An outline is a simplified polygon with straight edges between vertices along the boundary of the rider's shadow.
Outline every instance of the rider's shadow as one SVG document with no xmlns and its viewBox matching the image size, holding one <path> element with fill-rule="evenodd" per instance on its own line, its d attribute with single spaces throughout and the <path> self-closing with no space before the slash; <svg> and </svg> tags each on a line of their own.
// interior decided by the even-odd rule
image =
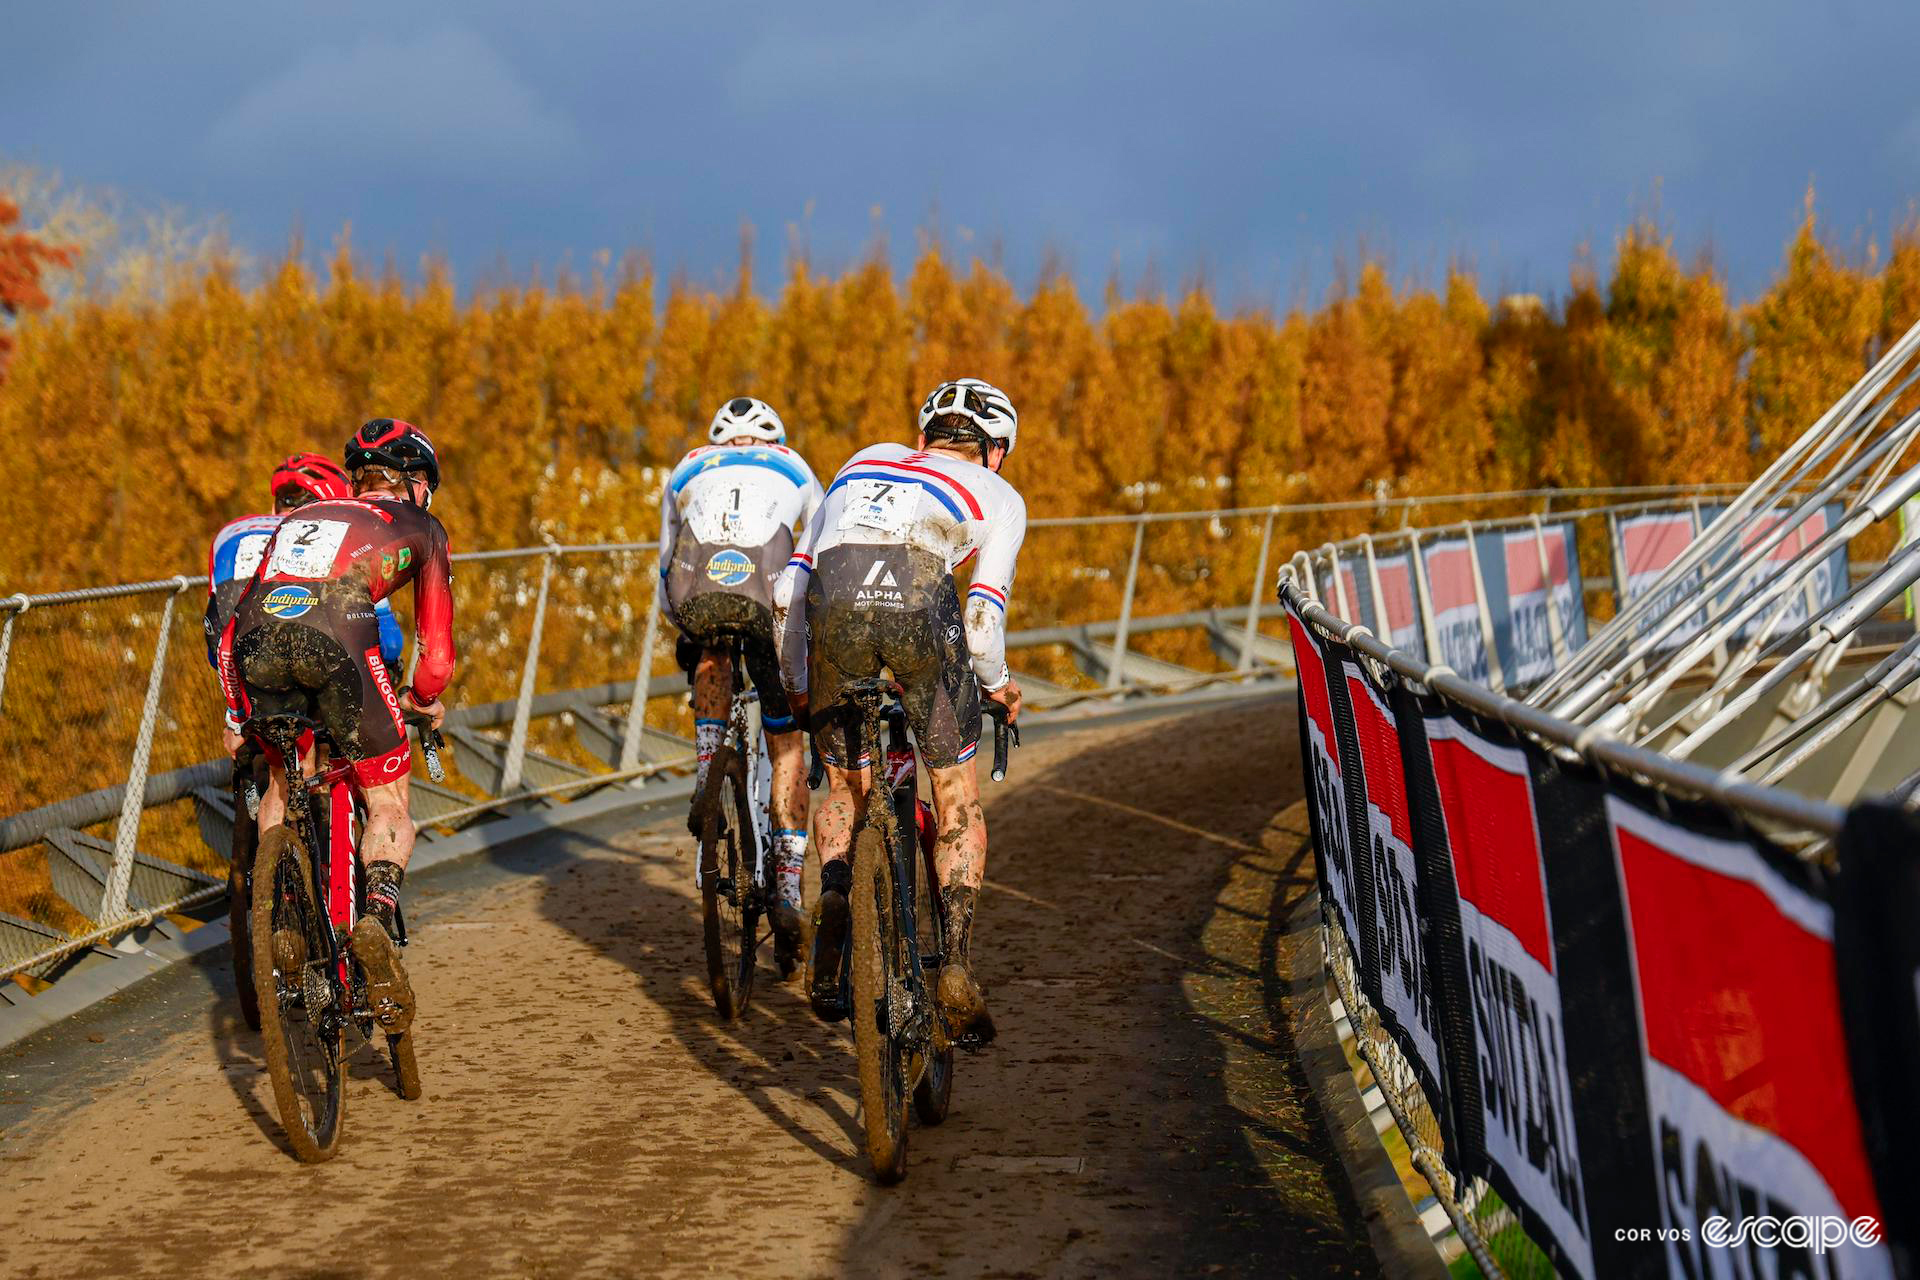
<svg viewBox="0 0 1920 1280">
<path fill-rule="evenodd" d="M 558 860 L 543 871 L 542 913 L 596 951 L 633 971 L 645 1000 L 659 1010 L 675 1040 L 716 1078 L 727 1083 L 784 1133 L 823 1160 L 852 1170 L 864 1169 L 863 1135 L 852 1098 L 858 1090 L 851 1044 L 844 1025 L 824 1026 L 811 1013 L 800 978 L 782 982 L 774 964 L 771 938 L 763 944 L 751 1005 L 741 1018 L 730 1022 L 720 1018 L 708 989 L 699 902 L 692 889 L 694 846 L 690 838 L 673 830 L 672 818 L 642 835 L 637 848 L 579 834 L 556 834 Z"/>
</svg>

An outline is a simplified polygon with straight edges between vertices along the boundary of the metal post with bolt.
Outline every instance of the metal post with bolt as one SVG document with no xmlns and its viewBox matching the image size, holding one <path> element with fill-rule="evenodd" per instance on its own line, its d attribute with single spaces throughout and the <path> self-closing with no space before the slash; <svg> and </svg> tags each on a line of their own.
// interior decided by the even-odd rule
<svg viewBox="0 0 1920 1280">
<path fill-rule="evenodd" d="M 524 766 L 528 728 L 553 565 L 560 551 L 552 545 L 541 557 L 541 575 L 532 627 L 499 788 L 500 794 L 510 794 L 519 787 Z"/>
<path fill-rule="evenodd" d="M 1106 683 L 1107 689 L 1117 689 L 1122 682 L 1138 571 L 1146 525 L 1144 514 L 1136 518 L 1134 539 L 1124 585 L 1121 612 L 1117 621 L 1112 657 Z"/>
<path fill-rule="evenodd" d="M 655 573 L 648 596 L 649 600 L 640 651 L 637 659 L 633 694 L 623 735 L 618 767 L 622 771 L 629 771 L 638 767 L 655 648 L 657 641 L 660 616 L 660 599 L 659 570 L 664 568 L 664 561 L 656 561 Z M 637 777 L 631 785 L 639 787 L 646 781 Z"/>
<path fill-rule="evenodd" d="M 193 582 L 182 575 L 174 579 L 176 589 L 167 596 L 161 614 L 143 707 L 115 836 L 113 860 L 97 918 L 98 923 L 110 924 L 128 915 L 126 903 L 137 836 L 144 807 L 146 784 L 170 637 L 171 618 L 178 598 Z"/>
<path fill-rule="evenodd" d="M 1275 511 L 1269 510 L 1265 518 L 1256 569 L 1248 601 L 1243 642 L 1237 668 L 1241 673 L 1250 670 L 1253 664 L 1254 647 L 1258 632 L 1258 622 L 1269 558 Z"/>
</svg>

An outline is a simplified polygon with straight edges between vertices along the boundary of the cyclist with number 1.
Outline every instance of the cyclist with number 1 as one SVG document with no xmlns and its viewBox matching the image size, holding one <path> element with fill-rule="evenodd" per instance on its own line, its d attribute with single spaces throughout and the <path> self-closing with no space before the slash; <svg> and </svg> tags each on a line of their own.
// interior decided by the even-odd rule
<svg viewBox="0 0 1920 1280">
<path fill-rule="evenodd" d="M 761 400 L 743 396 L 730 399 L 717 410 L 707 432 L 709 443 L 693 449 L 676 465 L 662 494 L 660 589 L 663 607 L 681 631 L 675 654 L 692 683 L 697 755 L 696 799 L 705 794 L 708 769 L 727 729 L 735 644 L 757 692 L 772 771 L 770 803 L 777 896 L 771 914 L 779 957 L 796 957 L 805 922 L 801 883 L 807 839 L 808 802 L 802 729 L 782 688 L 772 608 L 773 581 L 788 561 L 796 525 L 811 520 L 823 497 L 821 486 L 802 456 L 785 446 L 786 431 L 780 416 Z M 702 814 L 690 816 L 690 828 L 698 839 Z"/>
</svg>

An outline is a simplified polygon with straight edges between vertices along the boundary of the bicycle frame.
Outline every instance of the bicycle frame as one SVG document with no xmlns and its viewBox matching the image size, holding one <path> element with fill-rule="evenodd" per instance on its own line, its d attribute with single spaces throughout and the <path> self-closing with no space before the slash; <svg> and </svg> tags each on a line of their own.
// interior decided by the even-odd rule
<svg viewBox="0 0 1920 1280">
<path fill-rule="evenodd" d="M 312 722 L 295 717 L 273 717 L 259 733 L 268 745 L 270 764 L 278 763 L 287 787 L 287 810 L 282 822 L 294 826 L 308 857 L 313 882 L 322 895 L 330 928 L 326 929 L 331 971 L 343 990 L 352 990 L 345 940 L 357 922 L 359 869 L 355 831 L 356 803 L 364 809 L 364 797 L 349 760 L 330 753 L 328 765 L 311 776 L 302 773 L 302 744 L 317 753 L 320 747 L 332 745 Z M 324 840 L 311 801 L 316 796 L 322 797 L 326 815 Z"/>
</svg>

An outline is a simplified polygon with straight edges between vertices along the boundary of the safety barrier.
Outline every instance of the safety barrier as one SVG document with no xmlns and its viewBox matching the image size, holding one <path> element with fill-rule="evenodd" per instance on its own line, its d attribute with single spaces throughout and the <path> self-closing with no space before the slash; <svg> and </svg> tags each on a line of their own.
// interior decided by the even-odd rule
<svg viewBox="0 0 1920 1280">
<path fill-rule="evenodd" d="M 1474 565 L 1486 528 L 1459 530 L 1453 541 L 1474 580 L 1470 636 L 1438 637 L 1422 556 L 1434 534 L 1404 534 L 1420 625 L 1395 627 L 1379 575 L 1380 539 L 1362 538 L 1294 557 L 1280 573 L 1301 686 L 1301 734 L 1331 976 L 1359 1055 L 1421 1177 L 1483 1273 L 1911 1275 L 1920 1198 L 1907 1158 L 1920 1128 L 1911 1082 L 1920 1057 L 1918 823 L 1893 804 L 1843 807 L 1576 722 L 1501 691 L 1503 646 L 1492 614 L 1538 610 L 1535 687 L 1573 665 L 1583 591 L 1553 572 L 1549 528 L 1529 519 L 1501 526 L 1536 555 L 1532 600 L 1498 598 Z M 1586 517 L 1606 520 L 1615 617 L 1634 599 L 1618 529 L 1641 512 L 1616 508 Z M 1839 590 L 1778 625 L 1780 649 L 1847 601 Z M 1475 638 L 1486 660 L 1472 680 L 1424 655 L 1453 656 Z M 1875 613 L 1887 570 L 1865 567 Z M 1741 606 L 1732 593 L 1710 605 L 1684 600 L 1710 614 Z M 1797 549 L 1818 560 L 1833 549 L 1813 537 Z M 1913 625 L 1882 612 L 1888 639 Z"/>
</svg>

